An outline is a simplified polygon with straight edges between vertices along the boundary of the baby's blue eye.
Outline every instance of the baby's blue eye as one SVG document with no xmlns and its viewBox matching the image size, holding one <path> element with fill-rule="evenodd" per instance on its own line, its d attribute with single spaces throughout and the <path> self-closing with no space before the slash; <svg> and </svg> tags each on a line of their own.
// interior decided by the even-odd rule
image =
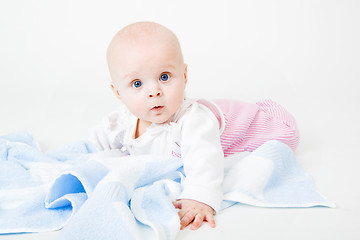
<svg viewBox="0 0 360 240">
<path fill-rule="evenodd" d="M 169 75 L 164 73 L 165 74 L 161 74 L 160 79 L 162 81 L 167 81 L 169 79 Z"/>
<path fill-rule="evenodd" d="M 143 82 L 136 80 L 138 81 L 134 81 L 132 85 L 133 87 L 137 88 L 141 87 L 142 83 Z"/>
</svg>

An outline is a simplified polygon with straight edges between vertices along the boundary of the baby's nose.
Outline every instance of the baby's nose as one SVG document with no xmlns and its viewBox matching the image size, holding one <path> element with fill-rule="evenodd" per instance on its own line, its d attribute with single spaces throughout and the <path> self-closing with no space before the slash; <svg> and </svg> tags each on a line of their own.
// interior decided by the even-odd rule
<svg viewBox="0 0 360 240">
<path fill-rule="evenodd" d="M 157 97 L 161 96 L 161 92 L 159 90 L 158 92 L 153 94 L 149 94 L 150 99 L 151 98 L 156 96 Z"/>
<path fill-rule="evenodd" d="M 150 97 L 148 98 L 159 97 L 162 95 L 162 92 L 159 86 L 157 85 L 153 86 L 150 90 L 148 95 Z"/>
</svg>

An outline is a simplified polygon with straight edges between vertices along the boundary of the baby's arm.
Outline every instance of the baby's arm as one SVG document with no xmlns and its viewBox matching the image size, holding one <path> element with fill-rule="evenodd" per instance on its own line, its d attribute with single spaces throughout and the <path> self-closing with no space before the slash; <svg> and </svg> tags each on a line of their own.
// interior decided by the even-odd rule
<svg viewBox="0 0 360 240">
<path fill-rule="evenodd" d="M 205 107 L 196 105 L 191 108 L 187 115 L 182 126 L 181 139 L 181 152 L 185 174 L 185 178 L 182 182 L 183 187 L 183 191 L 176 202 L 174 202 L 174 206 L 180 209 L 179 214 L 182 229 L 194 221 L 191 229 L 198 229 L 204 220 L 208 221 L 211 227 L 215 227 L 213 212 L 219 210 L 222 199 L 222 185 L 224 169 L 224 160 L 222 148 L 220 142 L 220 134 L 218 121 L 212 112 Z"/>
<path fill-rule="evenodd" d="M 126 128 L 124 125 L 123 120 L 126 116 L 123 112 L 123 108 L 120 108 L 120 110 L 115 111 L 104 117 L 100 124 L 92 128 L 91 134 L 89 139 L 97 148 L 97 149 L 101 151 L 115 149 L 121 149 L 122 145 L 121 143 L 123 139 L 121 138 L 122 134 Z"/>
<path fill-rule="evenodd" d="M 187 199 L 181 199 L 183 200 L 178 200 L 172 203 L 175 207 L 176 208 L 181 210 L 178 213 L 178 214 L 180 218 L 180 222 L 181 230 L 188 226 L 192 221 L 191 230 L 196 230 L 202 225 L 203 221 L 207 221 L 212 228 L 215 228 L 214 211 L 211 207 L 203 203 L 199 202 L 195 200 Z"/>
</svg>

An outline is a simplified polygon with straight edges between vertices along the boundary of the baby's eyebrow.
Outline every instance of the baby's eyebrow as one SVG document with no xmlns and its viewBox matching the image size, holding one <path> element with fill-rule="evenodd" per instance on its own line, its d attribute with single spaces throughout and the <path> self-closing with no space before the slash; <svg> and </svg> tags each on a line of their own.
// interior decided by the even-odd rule
<svg viewBox="0 0 360 240">
<path fill-rule="evenodd" d="M 172 64 L 167 64 L 163 66 L 162 65 L 162 69 L 173 69 L 176 67 Z"/>
<path fill-rule="evenodd" d="M 123 76 L 122 78 L 126 80 L 127 79 L 131 79 L 131 80 L 135 78 L 136 78 L 136 74 L 132 73 L 128 73 L 124 75 Z"/>
</svg>

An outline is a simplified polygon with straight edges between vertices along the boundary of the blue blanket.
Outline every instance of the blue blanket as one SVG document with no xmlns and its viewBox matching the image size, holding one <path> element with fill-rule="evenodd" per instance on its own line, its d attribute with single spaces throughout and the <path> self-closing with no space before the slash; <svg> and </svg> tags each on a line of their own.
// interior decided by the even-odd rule
<svg viewBox="0 0 360 240">
<path fill-rule="evenodd" d="M 58 239 L 175 239 L 180 227 L 180 222 L 172 202 L 182 191 L 181 183 L 185 176 L 181 161 L 176 158 L 166 158 L 154 155 L 124 156 L 122 152 L 115 150 L 98 153 L 91 144 L 84 142 L 72 143 L 54 151 L 42 152 L 31 135 L 25 132 L 21 132 L 0 137 L 0 234 L 61 230 Z M 225 175 L 223 186 L 224 196 L 223 209 L 236 203 L 240 203 L 264 207 L 308 207 L 317 206 L 336 207 L 316 190 L 310 178 L 302 169 L 289 147 L 277 141 L 269 141 L 251 153 L 239 153 L 226 158 Z"/>
</svg>

